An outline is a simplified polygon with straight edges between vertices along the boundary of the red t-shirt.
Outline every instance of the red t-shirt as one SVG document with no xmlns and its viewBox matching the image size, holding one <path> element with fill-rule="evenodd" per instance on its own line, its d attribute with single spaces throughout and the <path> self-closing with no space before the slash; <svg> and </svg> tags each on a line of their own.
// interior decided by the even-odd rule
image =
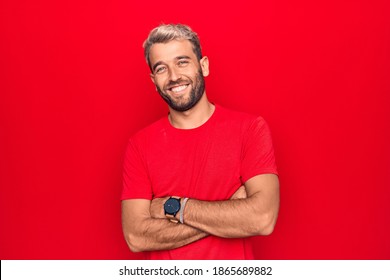
<svg viewBox="0 0 390 280">
<path fill-rule="evenodd" d="M 273 148 L 269 129 L 263 118 L 229 110 L 216 105 L 214 113 L 206 123 L 196 129 L 177 129 L 172 126 L 167 117 L 163 118 L 135 134 L 129 141 L 124 162 L 124 182 L 121 200 L 141 198 L 150 200 L 155 197 L 163 197 L 172 195 L 209 201 L 222 200 L 228 200 L 241 185 L 254 176 L 267 173 L 277 174 Z M 249 238 L 231 239 L 209 236 L 190 244 L 173 250 L 148 252 L 148 258 L 153 259 L 253 259 Z"/>
</svg>

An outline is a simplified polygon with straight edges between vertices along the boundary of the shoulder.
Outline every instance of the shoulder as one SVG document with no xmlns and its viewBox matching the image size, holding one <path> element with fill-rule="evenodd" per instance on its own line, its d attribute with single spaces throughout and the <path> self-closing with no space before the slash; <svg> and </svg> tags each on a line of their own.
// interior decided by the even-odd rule
<svg viewBox="0 0 390 280">
<path fill-rule="evenodd" d="M 145 144 L 151 139 L 156 139 L 159 135 L 163 134 L 166 130 L 167 128 L 166 124 L 167 122 L 166 117 L 165 117 L 160 118 L 160 119 L 145 127 L 135 133 L 130 137 L 129 141 L 134 143 L 137 144 Z"/>
<path fill-rule="evenodd" d="M 239 125 L 243 130 L 247 130 L 254 126 L 262 126 L 266 124 L 266 123 L 263 117 L 261 116 L 245 112 L 243 112 L 227 108 L 217 105 L 216 105 L 219 112 L 219 116 L 218 121 L 223 123 L 227 123 L 231 125 Z"/>
</svg>

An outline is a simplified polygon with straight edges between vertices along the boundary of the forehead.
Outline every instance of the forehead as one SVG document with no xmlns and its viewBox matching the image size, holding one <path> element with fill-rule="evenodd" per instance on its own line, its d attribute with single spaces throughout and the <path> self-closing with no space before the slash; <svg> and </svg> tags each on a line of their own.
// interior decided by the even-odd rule
<svg viewBox="0 0 390 280">
<path fill-rule="evenodd" d="M 173 40 L 166 43 L 159 43 L 153 44 L 150 50 L 149 57 L 150 61 L 152 65 L 158 61 L 169 61 L 174 59 L 180 56 L 187 56 L 196 60 L 196 56 L 193 50 L 193 47 L 190 41 L 186 40 Z"/>
</svg>

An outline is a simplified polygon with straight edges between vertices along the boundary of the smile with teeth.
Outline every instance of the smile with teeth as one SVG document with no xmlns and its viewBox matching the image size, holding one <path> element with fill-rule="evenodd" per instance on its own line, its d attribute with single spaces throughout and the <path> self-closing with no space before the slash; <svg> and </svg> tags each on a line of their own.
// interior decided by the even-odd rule
<svg viewBox="0 0 390 280">
<path fill-rule="evenodd" d="M 175 86 L 177 87 L 172 87 L 170 90 L 175 93 L 181 92 L 181 91 L 185 90 L 188 86 L 188 84 L 184 84 L 186 85 Z"/>
</svg>

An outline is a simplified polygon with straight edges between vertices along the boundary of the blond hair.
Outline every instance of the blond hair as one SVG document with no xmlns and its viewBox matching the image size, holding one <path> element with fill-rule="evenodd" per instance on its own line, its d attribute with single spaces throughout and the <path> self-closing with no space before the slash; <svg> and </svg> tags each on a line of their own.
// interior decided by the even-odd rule
<svg viewBox="0 0 390 280">
<path fill-rule="evenodd" d="M 143 46 L 144 50 L 144 54 L 147 64 L 151 67 L 149 58 L 150 50 L 153 44 L 160 43 L 166 43 L 173 40 L 189 40 L 193 46 L 193 50 L 199 61 L 202 57 L 201 48 L 199 39 L 197 35 L 189 26 L 181 24 L 161 24 L 161 25 L 153 29 L 149 34 L 148 38 L 144 41 Z"/>
</svg>

